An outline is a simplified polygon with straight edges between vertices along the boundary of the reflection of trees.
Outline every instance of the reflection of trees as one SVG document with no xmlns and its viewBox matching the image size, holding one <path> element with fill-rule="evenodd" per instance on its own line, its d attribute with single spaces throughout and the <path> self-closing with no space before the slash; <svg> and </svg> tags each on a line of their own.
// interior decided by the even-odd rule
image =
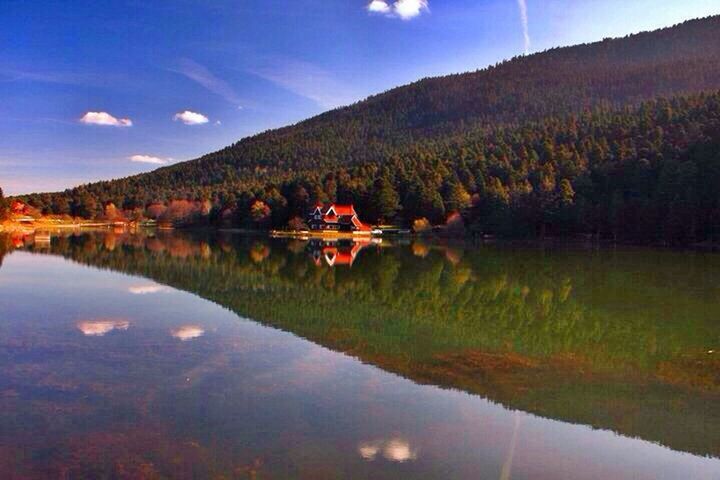
<svg viewBox="0 0 720 480">
<path fill-rule="evenodd" d="M 1 269 L 4 257 L 11 248 L 10 244 L 11 240 L 9 236 L 0 234 L 0 267 Z"/>
<path fill-rule="evenodd" d="M 466 348 L 501 351 L 512 345 L 512 351 L 533 356 L 550 356 L 569 352 L 579 353 L 596 367 L 614 368 L 620 362 L 647 369 L 680 353 L 705 350 L 705 340 L 716 334 L 712 309 L 689 288 L 684 289 L 653 280 L 654 273 L 647 262 L 644 266 L 643 298 L 637 298 L 637 271 L 624 274 L 601 261 L 586 269 L 579 258 L 545 259 L 533 258 L 533 252 L 515 252 L 511 255 L 487 249 L 473 254 L 467 252 L 457 266 L 437 254 L 420 261 L 406 250 L 366 250 L 351 270 L 314 268 L 302 250 L 287 251 L 256 239 L 247 244 L 240 242 L 226 252 L 209 244 L 174 235 L 150 237 L 139 242 L 136 236 L 116 237 L 112 233 L 114 251 L 107 249 L 107 239 L 90 236 L 70 237 L 54 243 L 54 251 L 84 262 L 144 274 L 229 303 L 245 305 L 244 293 L 261 289 L 265 301 L 257 313 L 300 313 L 320 307 L 328 314 L 317 320 L 326 325 L 336 323 L 347 326 L 382 318 L 383 332 L 399 328 L 393 342 L 414 343 L 413 331 L 425 329 L 448 333 L 441 339 L 436 334 L 432 344 L 417 355 L 431 356 L 450 347 L 455 351 Z M 620 309 L 646 299 L 664 301 L 624 312 Z M 683 323 L 662 320 L 681 311 Z M 257 319 L 273 323 L 284 322 L 282 315 Z M 232 285 L 231 293 L 224 287 Z"/>
<path fill-rule="evenodd" d="M 369 362 L 420 381 L 455 387 L 482 394 L 517 408 L 637 435 L 687 450 L 719 454 L 720 436 L 704 424 L 720 425 L 720 415 L 712 406 L 719 393 L 717 360 L 706 354 L 708 339 L 718 338 L 716 286 L 718 273 L 715 257 L 639 252 L 595 254 L 584 252 L 542 252 L 534 250 L 466 249 L 429 245 L 425 258 L 419 258 L 411 248 L 385 249 L 366 248 L 350 270 L 316 267 L 303 249 L 285 244 L 231 237 L 203 239 L 205 243 L 178 235 L 150 237 L 117 236 L 113 252 L 106 249 L 102 237 L 84 236 L 55 240 L 52 250 L 81 262 L 145 276 L 159 282 L 193 292 L 251 318 L 295 333 L 332 348 L 352 353 Z"/>
</svg>

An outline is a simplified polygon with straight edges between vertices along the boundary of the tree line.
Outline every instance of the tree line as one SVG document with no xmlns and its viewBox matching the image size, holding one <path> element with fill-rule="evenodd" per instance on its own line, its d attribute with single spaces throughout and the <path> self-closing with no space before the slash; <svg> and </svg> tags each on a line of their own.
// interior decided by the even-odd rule
<svg viewBox="0 0 720 480">
<path fill-rule="evenodd" d="M 599 107 L 585 113 L 561 118 L 552 117 L 513 128 L 504 125 L 423 140 L 392 152 L 384 162 L 340 167 L 325 172 L 299 171 L 278 183 L 266 178 L 251 191 L 227 182 L 166 203 L 151 200 L 147 204 L 134 198 L 135 191 L 126 196 L 97 198 L 84 186 L 66 194 L 37 194 L 27 199 L 32 205 L 48 213 L 98 217 L 109 214 L 106 202 L 140 217 L 265 228 L 285 226 L 296 217 L 302 217 L 315 201 L 353 202 L 363 218 L 370 222 L 392 222 L 409 225 L 418 219 L 428 219 L 429 223 L 443 223 L 450 214 L 458 211 L 467 230 L 504 236 L 531 236 L 587 234 L 624 241 L 682 244 L 718 239 L 720 232 L 720 197 L 715 190 L 720 183 L 720 92 L 655 100 L 630 108 L 616 109 Z"/>
</svg>

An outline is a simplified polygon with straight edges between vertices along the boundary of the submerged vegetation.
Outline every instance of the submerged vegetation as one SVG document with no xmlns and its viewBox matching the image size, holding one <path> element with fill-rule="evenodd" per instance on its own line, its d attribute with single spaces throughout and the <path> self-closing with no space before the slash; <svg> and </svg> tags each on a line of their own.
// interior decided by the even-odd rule
<svg viewBox="0 0 720 480">
<path fill-rule="evenodd" d="M 286 330 L 412 379 L 476 393 L 515 408 L 553 418 L 587 424 L 658 442 L 679 450 L 720 456 L 720 413 L 716 407 L 720 398 L 720 358 L 714 353 L 720 333 L 717 315 L 718 258 L 713 255 L 636 250 L 618 251 L 552 250 L 467 246 L 416 242 L 399 248 L 366 247 L 351 268 L 328 268 L 304 241 L 273 242 L 228 236 L 195 239 L 177 236 L 107 235 L 54 238 L 50 251 L 86 264 L 135 274 L 200 295 L 243 316 Z"/>
<path fill-rule="evenodd" d="M 258 228 L 281 227 L 304 215 L 313 201 L 354 203 L 364 221 L 371 223 L 385 221 L 408 226 L 444 223 L 451 214 L 474 232 L 507 236 L 588 235 L 630 242 L 683 244 L 717 241 L 720 234 L 720 204 L 715 190 L 720 174 L 720 17 L 710 17 L 663 30 L 520 57 L 477 72 L 422 80 L 289 127 L 260 134 L 200 158 L 129 178 L 91 184 L 62 192 L 24 196 L 24 200 L 45 213 L 100 217 L 107 214 L 108 205 L 128 219 L 148 218 L 183 224 L 209 224 Z"/>
</svg>

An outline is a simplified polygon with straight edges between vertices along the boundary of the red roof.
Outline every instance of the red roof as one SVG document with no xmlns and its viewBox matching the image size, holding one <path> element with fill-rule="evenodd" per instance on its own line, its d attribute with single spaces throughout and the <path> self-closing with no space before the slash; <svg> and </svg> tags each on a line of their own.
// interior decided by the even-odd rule
<svg viewBox="0 0 720 480">
<path fill-rule="evenodd" d="M 316 204 L 314 211 L 319 209 L 322 216 L 322 220 L 327 223 L 339 223 L 343 217 L 352 217 L 348 220 L 359 230 L 364 231 L 370 231 L 372 230 L 371 226 L 364 224 L 359 218 L 353 204 L 330 204 L 326 207 L 320 204 Z"/>
<path fill-rule="evenodd" d="M 325 247 L 322 251 L 326 261 L 330 266 L 345 265 L 352 265 L 354 260 L 354 256 L 351 252 L 333 247 Z"/>
<path fill-rule="evenodd" d="M 352 266 L 357 256 L 362 249 L 371 244 L 370 240 L 360 239 L 355 239 L 352 246 L 340 246 L 336 244 L 326 245 L 313 254 L 313 259 L 316 265 L 321 266 L 323 259 L 326 264 L 332 267 L 341 266 Z"/>
<path fill-rule="evenodd" d="M 361 231 L 371 231 L 372 227 L 366 224 L 365 225 L 362 221 L 361 222 L 357 216 L 354 216 L 352 220 L 354 225 Z"/>
<path fill-rule="evenodd" d="M 347 205 L 331 204 L 327 211 L 331 209 L 335 211 L 338 216 L 349 215 L 351 216 L 356 214 L 353 204 Z"/>
<path fill-rule="evenodd" d="M 365 244 L 355 243 L 352 248 L 339 248 L 331 246 L 325 247 L 321 250 L 327 264 L 331 266 L 336 266 L 341 265 L 352 266 L 358 253 L 361 251 Z"/>
</svg>

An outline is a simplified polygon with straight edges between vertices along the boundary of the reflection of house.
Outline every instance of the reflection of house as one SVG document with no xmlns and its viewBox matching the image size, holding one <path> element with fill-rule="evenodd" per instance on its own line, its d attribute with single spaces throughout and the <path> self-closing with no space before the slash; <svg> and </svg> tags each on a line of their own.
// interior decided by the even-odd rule
<svg viewBox="0 0 720 480">
<path fill-rule="evenodd" d="M 348 243 L 342 242 L 314 242 L 309 245 L 312 250 L 312 256 L 314 261 L 317 266 L 321 265 L 324 260 L 327 265 L 332 267 L 339 266 L 352 266 L 360 251 L 365 247 L 372 243 L 369 241 L 352 241 Z"/>
<path fill-rule="evenodd" d="M 311 230 L 318 231 L 363 232 L 371 233 L 372 229 L 369 225 L 364 224 L 359 218 L 355 210 L 353 205 L 345 205 L 331 204 L 327 206 L 317 204 L 310 213 L 307 222 Z"/>
<path fill-rule="evenodd" d="M 34 242 L 35 246 L 42 247 L 50 247 L 51 243 L 51 237 L 50 233 L 44 232 L 36 232 L 34 236 Z"/>
</svg>

